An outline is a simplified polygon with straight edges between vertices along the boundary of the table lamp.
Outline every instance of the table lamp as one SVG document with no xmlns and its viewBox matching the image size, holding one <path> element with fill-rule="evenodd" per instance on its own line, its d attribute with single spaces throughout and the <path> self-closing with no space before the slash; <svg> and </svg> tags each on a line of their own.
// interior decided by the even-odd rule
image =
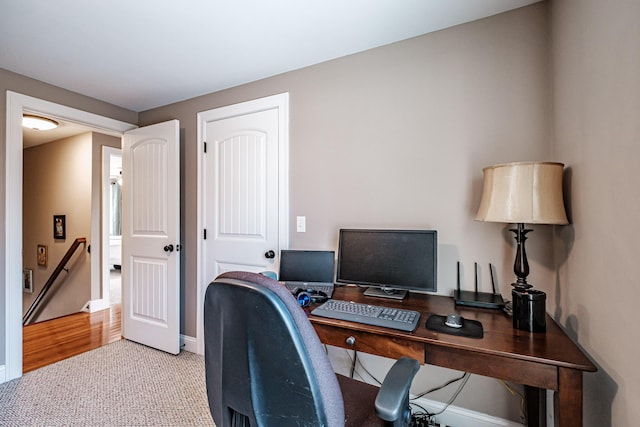
<svg viewBox="0 0 640 427">
<path fill-rule="evenodd" d="M 525 228 L 525 224 L 568 224 L 564 207 L 562 190 L 563 164 L 551 162 L 518 162 L 485 167 L 483 171 L 484 179 L 482 196 L 476 219 L 481 221 L 510 223 L 517 224 L 517 228 L 509 230 L 515 233 L 517 246 L 514 270 L 517 280 L 512 285 L 512 297 L 513 323 L 515 328 L 537 332 L 546 331 L 545 293 L 534 289 L 527 281 L 529 266 L 525 249 L 526 234 L 533 230 Z"/>
</svg>

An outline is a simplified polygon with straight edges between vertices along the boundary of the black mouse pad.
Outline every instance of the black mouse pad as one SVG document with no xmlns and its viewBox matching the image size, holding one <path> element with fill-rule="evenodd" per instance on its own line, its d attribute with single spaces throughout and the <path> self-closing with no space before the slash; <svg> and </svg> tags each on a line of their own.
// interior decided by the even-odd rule
<svg viewBox="0 0 640 427">
<path fill-rule="evenodd" d="M 450 327 L 445 324 L 446 316 L 437 315 L 433 314 L 427 319 L 426 324 L 427 329 L 453 335 L 474 338 L 483 338 L 483 327 L 481 322 L 473 320 L 464 319 L 462 328 L 456 328 Z"/>
</svg>

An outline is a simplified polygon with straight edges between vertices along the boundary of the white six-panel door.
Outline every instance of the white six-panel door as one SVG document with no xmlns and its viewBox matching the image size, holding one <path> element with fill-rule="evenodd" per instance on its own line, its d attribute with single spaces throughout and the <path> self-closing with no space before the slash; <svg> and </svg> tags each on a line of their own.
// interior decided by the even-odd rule
<svg viewBox="0 0 640 427">
<path fill-rule="evenodd" d="M 125 133 L 123 140 L 123 184 L 122 219 L 122 277 L 123 299 L 122 313 L 123 337 L 177 355 L 180 350 L 179 278 L 180 272 L 179 252 L 180 248 L 179 143 L 179 121 L 171 121 L 136 129 Z"/>
</svg>

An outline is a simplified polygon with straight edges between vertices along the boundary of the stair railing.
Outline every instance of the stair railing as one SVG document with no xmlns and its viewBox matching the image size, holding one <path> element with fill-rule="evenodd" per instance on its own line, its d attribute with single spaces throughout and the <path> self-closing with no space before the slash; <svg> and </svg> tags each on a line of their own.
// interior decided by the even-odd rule
<svg viewBox="0 0 640 427">
<path fill-rule="evenodd" d="M 42 289 L 37 296 L 23 317 L 23 326 L 28 324 L 30 318 L 38 309 L 44 298 L 62 271 L 67 269 L 64 268 L 80 245 L 86 243 L 86 238 L 82 237 L 80 238 L 76 238 L 71 246 L 65 254 L 54 270 Z"/>
</svg>

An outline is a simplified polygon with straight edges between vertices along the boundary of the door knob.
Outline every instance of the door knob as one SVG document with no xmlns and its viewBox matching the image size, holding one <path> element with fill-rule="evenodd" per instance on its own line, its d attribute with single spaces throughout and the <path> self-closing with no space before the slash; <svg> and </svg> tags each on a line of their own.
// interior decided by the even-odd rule
<svg viewBox="0 0 640 427">
<path fill-rule="evenodd" d="M 164 251 L 169 253 L 172 252 L 173 252 L 174 248 L 175 247 L 171 244 L 164 246 Z"/>
<path fill-rule="evenodd" d="M 265 257 L 268 259 L 272 259 L 275 258 L 275 252 L 273 250 L 269 250 L 265 253 Z"/>
</svg>

